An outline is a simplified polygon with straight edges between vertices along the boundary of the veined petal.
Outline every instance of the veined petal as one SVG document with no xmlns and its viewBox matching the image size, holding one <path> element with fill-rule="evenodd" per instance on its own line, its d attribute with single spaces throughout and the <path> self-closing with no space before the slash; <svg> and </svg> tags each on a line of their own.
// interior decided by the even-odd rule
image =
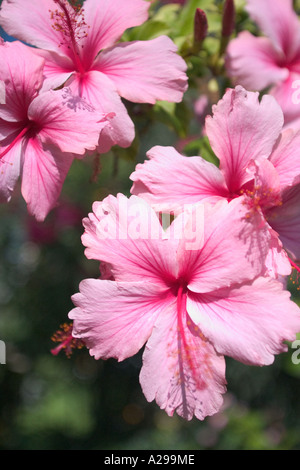
<svg viewBox="0 0 300 470">
<path fill-rule="evenodd" d="M 55 51 L 60 54 L 68 54 L 67 44 L 60 45 L 63 41 L 63 34 L 53 28 L 53 20 L 51 20 L 51 13 L 58 9 L 58 5 L 52 0 L 30 0 L 30 6 L 22 0 L 3 0 L 1 5 L 0 16 L 0 24 L 9 35 L 27 43 L 42 49 L 51 50 Z"/>
<path fill-rule="evenodd" d="M 290 293 L 283 289 L 281 282 L 268 278 L 260 277 L 251 284 L 240 286 L 234 289 L 225 289 L 202 295 L 188 293 L 187 310 L 194 323 L 199 327 L 204 335 L 214 346 L 217 352 L 233 358 L 247 364 L 258 365 L 268 365 L 272 363 L 275 355 L 287 350 L 287 346 L 282 341 L 293 341 L 300 330 L 300 308 L 290 300 Z"/>
<path fill-rule="evenodd" d="M 218 168 L 213 164 L 204 160 L 200 157 L 186 157 L 180 154 L 172 147 L 167 147 L 155 146 L 147 154 L 148 160 L 141 164 L 137 165 L 135 171 L 131 174 L 130 179 L 134 182 L 130 193 L 137 195 L 147 201 L 156 210 L 167 212 L 182 210 L 184 205 L 193 204 L 205 199 L 213 202 L 228 196 L 228 191 L 222 174 Z"/>
<path fill-rule="evenodd" d="M 203 214 L 201 218 L 201 205 L 195 206 L 192 210 L 190 218 L 186 218 L 186 225 L 183 238 L 179 244 L 177 255 L 181 276 L 188 272 L 188 288 L 194 292 L 209 292 L 224 287 L 231 286 L 238 283 L 248 282 L 265 272 L 265 261 L 269 250 L 270 236 L 268 225 L 258 211 L 250 215 L 247 207 L 244 203 L 244 198 L 240 197 L 229 202 L 223 201 L 214 204 L 202 203 L 202 209 Z"/>
<path fill-rule="evenodd" d="M 93 213 L 83 220 L 85 231 L 82 237 L 83 244 L 86 248 L 85 253 L 87 258 L 102 261 L 110 264 L 112 274 L 117 281 L 138 281 L 142 278 L 150 282 L 165 285 L 171 275 L 176 277 L 177 271 L 176 259 L 174 252 L 178 244 L 178 240 L 167 240 L 159 221 L 158 216 L 148 204 L 140 198 L 132 196 L 128 199 L 122 194 L 118 194 L 117 197 L 109 196 L 102 201 L 93 204 Z"/>
<path fill-rule="evenodd" d="M 258 160 L 249 165 L 249 171 L 253 171 L 255 175 L 255 179 L 253 192 L 250 191 L 251 195 L 245 196 L 249 203 L 247 207 L 255 209 L 258 205 L 262 210 L 263 212 L 269 208 L 281 204 L 281 188 L 279 175 L 276 169 L 270 160 L 266 159 L 258 159 Z"/>
<path fill-rule="evenodd" d="M 142 282 L 125 282 L 121 283 L 107 280 L 87 279 L 80 283 L 80 293 L 74 295 L 72 299 L 76 307 L 69 313 L 69 317 L 74 321 L 73 328 L 74 337 L 81 338 L 90 350 L 90 354 L 97 359 L 115 358 L 121 361 L 137 353 L 149 338 L 158 315 L 162 314 L 171 300 L 168 290 L 154 284 Z"/>
<path fill-rule="evenodd" d="M 42 85 L 43 79 L 43 72 L 44 60 L 36 56 L 29 47 L 17 41 L 10 43 L 5 43 L 0 46 L 0 59 L 1 63 L 0 74 L 0 80 L 4 81 L 5 85 L 5 104 L 0 104 L 0 118 L 13 122 L 26 120 L 27 116 L 27 110 L 30 103 L 35 96 Z"/>
<path fill-rule="evenodd" d="M 105 114 L 114 114 L 107 127 L 102 131 L 98 146 L 98 152 L 103 153 L 108 152 L 112 146 L 117 145 L 121 147 L 127 147 L 131 145 L 135 135 L 134 126 L 128 114 L 127 110 L 120 97 L 112 81 L 99 71 L 91 71 L 82 78 L 75 74 L 69 83 L 69 86 L 75 96 L 77 95 L 91 104 L 97 112 Z"/>
<path fill-rule="evenodd" d="M 285 129 L 282 133 L 270 157 L 270 161 L 274 166 L 280 179 L 280 183 L 281 189 L 289 185 L 292 185 L 296 175 L 300 175 L 300 160 L 298 156 L 300 145 L 300 131 L 295 131 L 292 129 Z"/>
<path fill-rule="evenodd" d="M 234 89 L 229 89 L 218 103 L 213 108 L 213 117 L 209 116 L 206 119 L 206 132 L 213 150 L 220 161 L 220 168 L 224 173 L 228 187 L 233 193 L 241 188 L 242 185 L 248 181 L 250 177 L 245 170 L 249 162 L 258 158 L 268 158 L 277 139 L 282 129 L 283 123 L 283 113 L 273 97 L 264 95 L 260 103 L 258 100 L 258 93 L 248 92 L 239 85 Z"/>
<path fill-rule="evenodd" d="M 172 102 L 180 102 L 187 87 L 186 63 L 177 53 L 177 48 L 171 39 L 165 36 L 160 37 L 147 41 L 136 41 L 129 43 L 122 43 L 100 53 L 94 66 L 100 71 L 109 77 L 114 83 L 120 95 L 128 100 L 133 102 L 154 104 L 158 100 L 164 100 Z"/>
<path fill-rule="evenodd" d="M 222 395 L 226 390 L 225 369 L 225 359 L 217 354 L 211 344 L 204 339 L 199 331 L 185 315 L 182 326 L 178 329 L 178 322 L 176 310 L 176 306 L 172 305 L 156 320 L 151 336 L 147 342 L 143 356 L 143 365 L 140 375 L 140 382 L 144 393 L 148 401 L 156 400 L 157 404 L 170 416 L 175 413 L 190 421 L 194 415 L 201 420 L 219 411 L 223 402 Z"/>
<path fill-rule="evenodd" d="M 248 207 L 250 218 L 260 211 L 269 223 L 269 218 L 268 213 L 272 214 L 274 209 L 281 206 L 282 200 L 281 188 L 279 175 L 275 167 L 271 161 L 267 159 L 260 159 L 249 165 L 249 171 L 252 171 L 255 176 L 254 187 L 250 190 L 245 192 L 244 204 Z M 279 275 L 286 275 L 290 274 L 291 268 L 287 255 L 277 234 L 268 223 L 268 228 L 270 237 L 269 252 L 266 261 L 268 272 L 272 277 L 278 278 Z"/>
<path fill-rule="evenodd" d="M 44 59 L 45 61 L 43 72 L 44 79 L 41 91 L 49 91 L 47 90 L 58 88 L 65 84 L 75 71 L 74 63 L 70 58 L 66 56 L 62 56 L 57 53 L 53 51 L 47 51 L 40 49 L 34 49 L 35 54 Z"/>
<path fill-rule="evenodd" d="M 43 146 L 38 137 L 29 139 L 26 145 L 23 169 L 22 174 L 22 194 L 27 204 L 29 212 L 39 221 L 43 221 L 49 212 L 56 204 L 63 184 L 72 162 L 74 156 L 66 153 L 62 153 L 57 147 L 46 145 Z"/>
<path fill-rule="evenodd" d="M 0 81 L 0 104 L 5 104 L 6 100 L 5 86 L 5 82 L 1 80 Z"/>
<path fill-rule="evenodd" d="M 88 150 L 95 150 L 98 143 L 100 133 L 107 124 L 104 114 L 95 112 L 93 107 L 87 101 L 72 94 L 68 88 L 56 91 L 50 90 L 41 94 L 32 101 L 28 111 L 28 117 L 40 127 L 39 136 L 43 142 L 54 144 L 62 151 L 82 155 Z"/>
<path fill-rule="evenodd" d="M 278 65 L 280 56 L 273 45 L 269 38 L 261 37 L 256 37 L 247 31 L 243 31 L 237 37 L 229 42 L 226 52 L 226 69 L 228 74 L 235 83 L 241 85 L 250 91 L 259 91 L 284 80 L 288 77 L 289 72 L 287 68 Z"/>
<path fill-rule="evenodd" d="M 7 121 L 0 118 L 0 156 L 3 151 L 5 151 L 5 148 L 1 148 L 1 147 L 5 147 L 13 142 L 13 141 L 22 131 L 23 127 L 22 123 L 21 123 L 17 121 Z M 5 141 L 5 139 L 10 137 L 11 141 Z"/>
<path fill-rule="evenodd" d="M 273 229 L 277 232 L 285 250 L 287 250 L 292 257 L 297 260 L 300 260 L 300 186 L 299 177 L 297 177 L 294 184 L 285 188 L 282 193 L 282 205 L 269 210 L 266 214 L 266 218 Z"/>
<path fill-rule="evenodd" d="M 290 72 L 287 78 L 283 81 L 277 83 L 269 90 L 269 94 L 274 97 L 280 106 L 282 110 L 284 115 L 285 125 L 287 128 L 289 123 L 295 121 L 299 116 L 299 104 L 296 96 L 295 100 L 294 94 L 295 92 L 294 83 L 298 84 L 299 76 L 300 76 L 298 72 Z"/>
<path fill-rule="evenodd" d="M 0 202 L 8 202 L 10 199 L 17 180 L 18 180 L 21 170 L 23 149 L 22 144 L 22 139 L 15 143 L 6 155 L 0 159 Z M 5 140 L 7 141 L 1 142 L 0 153 L 5 151 L 9 146 L 14 137 L 14 134 Z"/>
<path fill-rule="evenodd" d="M 112 46 L 122 35 L 126 29 L 143 24 L 148 18 L 148 10 L 150 6 L 149 2 L 141 0 L 114 0 L 86 0 L 84 3 L 84 13 L 85 21 L 89 27 L 87 37 L 81 40 L 81 44 L 84 48 L 85 52 L 85 62 L 91 64 L 96 57 L 100 50 Z"/>
<path fill-rule="evenodd" d="M 270 249 L 266 259 L 267 272 L 269 276 L 275 279 L 280 279 L 284 276 L 289 276 L 292 270 L 291 265 L 287 252 L 284 250 L 283 245 L 279 237 L 278 233 L 270 227 L 270 232 L 271 238 Z"/>
<path fill-rule="evenodd" d="M 253 20 L 257 23 L 264 34 L 270 38 L 279 51 L 283 52 L 288 59 L 292 58 L 300 45 L 300 35 L 299 20 L 293 8 L 292 0 L 263 0 L 247 0 L 246 10 L 247 10 Z"/>
</svg>

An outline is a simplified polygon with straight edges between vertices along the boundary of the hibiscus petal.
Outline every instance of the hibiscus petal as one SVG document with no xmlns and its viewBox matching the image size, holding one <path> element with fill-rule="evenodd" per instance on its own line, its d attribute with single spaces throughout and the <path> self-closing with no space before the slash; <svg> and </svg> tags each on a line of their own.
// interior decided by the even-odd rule
<svg viewBox="0 0 300 470">
<path fill-rule="evenodd" d="M 51 90 L 41 94 L 32 101 L 28 110 L 28 117 L 40 127 L 39 135 L 43 142 L 49 142 L 59 147 L 61 151 L 82 155 L 88 150 L 95 150 L 98 143 L 100 133 L 107 123 L 104 118 L 104 114 L 95 113 L 93 107 L 84 100 L 72 95 L 67 89 L 63 89 L 56 91 Z"/>
<path fill-rule="evenodd" d="M 112 81 L 99 71 L 89 71 L 81 80 L 79 76 L 74 76 L 69 83 L 70 89 L 73 91 L 74 95 L 78 95 L 84 99 L 93 106 L 96 111 L 105 115 L 110 113 L 115 114 L 107 127 L 102 131 L 98 146 L 98 152 L 103 153 L 108 152 L 112 146 L 117 145 L 121 147 L 127 147 L 131 145 L 135 135 L 134 126 L 128 114 L 127 110 L 120 97 Z"/>
<path fill-rule="evenodd" d="M 270 227 L 271 242 L 270 243 L 270 249 L 266 259 L 267 272 L 270 277 L 281 280 L 283 276 L 289 276 L 291 273 L 291 265 L 287 253 L 283 248 L 283 244 L 279 238 L 278 233 Z"/>
<path fill-rule="evenodd" d="M 164 212 L 176 212 L 183 209 L 184 205 L 196 203 L 204 199 L 215 201 L 228 196 L 228 191 L 225 184 L 223 175 L 215 165 L 206 161 L 200 157 L 186 157 L 181 155 L 172 147 L 168 147 L 154 146 L 147 154 L 149 160 L 137 165 L 135 171 L 131 174 L 130 179 L 134 182 L 130 193 L 137 195 L 147 201 L 156 210 Z"/>
<path fill-rule="evenodd" d="M 270 37 L 270 38 L 279 51 L 282 51 L 288 59 L 291 59 L 300 45 L 300 31 L 298 18 L 293 8 L 293 4 L 292 0 L 264 0 L 247 0 L 246 10 L 247 10 L 251 17 L 259 26 L 266 36 Z"/>
<path fill-rule="evenodd" d="M 100 50 L 112 46 L 122 35 L 126 29 L 143 24 L 148 18 L 148 10 L 150 6 L 149 2 L 141 0 L 114 0 L 86 0 L 84 3 L 84 17 L 89 29 L 87 37 L 81 40 L 81 44 L 85 49 L 84 59 L 87 64 L 92 62 L 96 57 Z"/>
<path fill-rule="evenodd" d="M 131 43 L 122 43 L 102 52 L 95 63 L 95 67 L 110 78 L 115 84 L 120 95 L 130 101 L 134 102 L 154 104 L 158 100 L 164 100 L 172 102 L 180 102 L 187 88 L 186 63 L 177 53 L 177 48 L 171 39 L 165 36 L 160 37 L 147 41 L 135 41 Z"/>
<path fill-rule="evenodd" d="M 59 54 L 64 52 L 59 49 L 59 45 L 62 41 L 63 35 L 52 27 L 53 23 L 51 20 L 51 12 L 57 10 L 58 6 L 53 0 L 30 0 L 30 7 L 22 0 L 3 0 L 1 5 L 0 16 L 0 23 L 2 27 L 9 35 L 34 46 L 45 49 L 57 51 Z"/>
<path fill-rule="evenodd" d="M 57 17 L 52 17 L 53 13 L 57 11 L 63 13 L 58 3 L 53 0 L 30 0 L 30 7 L 22 0 L 3 0 L 0 12 L 0 24 L 8 34 L 38 48 L 56 52 L 60 55 L 74 58 L 73 49 L 71 46 L 70 31 L 67 25 L 67 19 L 58 20 L 59 26 L 56 26 L 57 21 Z M 66 8 L 69 11 L 70 17 L 74 16 L 74 11 L 71 5 L 67 1 L 63 0 Z M 79 38 L 76 38 L 76 27 L 75 29 L 75 41 L 79 42 Z"/>
<path fill-rule="evenodd" d="M 280 195 L 281 189 L 279 174 L 270 160 L 263 159 L 259 159 L 249 165 L 249 171 L 252 171 L 255 175 L 254 190 L 248 192 L 249 206 L 254 207 L 258 204 L 262 210 L 265 210 L 281 203 Z M 254 200 L 251 198 L 254 197 Z"/>
<path fill-rule="evenodd" d="M 299 79 L 299 73 L 291 72 L 287 78 L 283 81 L 278 83 L 273 87 L 269 90 L 269 94 L 274 97 L 280 106 L 283 112 L 285 121 L 285 127 L 290 127 L 287 125 L 295 120 L 299 117 L 299 105 L 297 95 L 295 99 L 295 89 L 294 84 L 297 84 Z"/>
<path fill-rule="evenodd" d="M 29 212 L 39 221 L 43 221 L 49 212 L 56 204 L 61 191 L 62 186 L 71 164 L 73 160 L 73 155 L 61 152 L 56 148 L 49 146 L 43 146 L 37 137 L 34 139 L 29 139 L 26 146 L 24 162 L 22 174 L 22 185 L 21 190 L 28 207 Z"/>
<path fill-rule="evenodd" d="M 22 141 L 20 140 L 10 149 L 8 153 L 3 156 L 0 160 L 0 202 L 8 202 L 10 198 L 16 183 L 20 175 L 22 160 Z M 1 142 L 0 152 L 4 152 L 8 147 L 10 143 L 10 140 L 13 141 L 13 134 L 7 141 L 5 146 Z"/>
<path fill-rule="evenodd" d="M 273 98 L 265 94 L 260 103 L 258 100 L 258 93 L 248 92 L 239 85 L 234 89 L 229 89 L 218 103 L 213 108 L 213 117 L 208 116 L 206 120 L 206 132 L 213 150 L 220 161 L 220 168 L 224 173 L 227 184 L 229 188 L 233 193 L 241 188 L 242 185 L 248 181 L 250 177 L 245 170 L 249 162 L 258 158 L 268 158 L 275 143 L 282 129 L 283 123 L 283 115 L 279 106 Z"/>
<path fill-rule="evenodd" d="M 273 208 L 266 213 L 266 218 L 273 229 L 277 232 L 284 247 L 295 260 L 300 260 L 300 187 L 299 176 L 296 180 L 294 185 L 286 187 L 282 193 L 282 202 L 281 206 Z"/>
<path fill-rule="evenodd" d="M 83 244 L 86 248 L 85 253 L 87 258 L 102 261 L 110 264 L 112 273 L 117 281 L 130 281 L 143 279 L 160 284 L 165 284 L 171 275 L 176 276 L 176 259 L 173 255 L 179 240 L 167 240 L 158 219 L 156 214 L 146 202 L 134 195 L 128 199 L 119 193 L 117 197 L 109 196 L 102 201 L 93 204 L 93 213 L 83 220 L 85 231 L 82 237 Z"/>
<path fill-rule="evenodd" d="M 39 49 L 34 49 L 35 54 L 44 59 L 45 61 L 43 72 L 44 79 L 42 87 L 41 92 L 61 87 L 64 83 L 65 84 L 75 71 L 75 67 L 73 61 L 69 57 L 60 55 L 55 52 L 51 51 L 47 51 Z"/>
<path fill-rule="evenodd" d="M 22 131 L 23 127 L 22 123 L 18 122 L 11 121 L 7 121 L 0 118 L 0 154 L 5 151 L 5 147 L 6 147 L 13 142 Z M 4 140 L 9 137 L 11 139 L 6 141 Z"/>
<path fill-rule="evenodd" d="M 299 151 L 300 145 L 300 131 L 295 131 L 291 129 L 285 129 L 282 133 L 270 157 L 270 161 L 275 167 L 280 180 L 280 185 L 282 189 L 286 186 L 291 185 L 296 175 L 300 175 L 300 160 L 297 156 Z"/>
<path fill-rule="evenodd" d="M 249 171 L 253 171 L 255 178 L 254 188 L 250 191 L 246 192 L 244 202 L 249 209 L 250 214 L 257 211 L 261 211 L 267 221 L 272 224 L 272 214 L 276 213 L 276 209 L 282 205 L 282 200 L 280 180 L 279 175 L 273 164 L 270 160 L 262 159 L 255 162 L 249 166 Z M 286 253 L 281 242 L 278 237 L 278 233 L 269 226 L 270 239 L 269 252 L 266 261 L 266 265 L 270 276 L 276 278 L 280 275 L 289 275 L 291 271 L 291 267 Z"/>
<path fill-rule="evenodd" d="M 187 310 L 193 321 L 201 330 L 204 335 L 214 346 L 218 353 L 226 355 L 247 364 L 258 365 L 268 365 L 272 363 L 275 355 L 287 350 L 287 346 L 282 341 L 293 341 L 300 330 L 300 308 L 290 300 L 290 293 L 283 288 L 281 283 L 270 278 L 261 277 L 254 281 L 252 285 L 245 285 L 235 289 L 224 289 L 203 295 L 188 293 Z"/>
<path fill-rule="evenodd" d="M 243 31 L 234 39 L 230 41 L 226 51 L 226 69 L 228 74 L 236 84 L 240 84 L 248 90 L 253 91 L 262 90 L 279 81 L 286 79 L 289 73 L 288 69 L 278 65 L 279 59 L 279 55 L 268 38 L 260 37 L 256 37 L 247 31 Z"/>
<path fill-rule="evenodd" d="M 201 335 L 190 321 L 185 318 L 183 324 L 179 330 L 175 306 L 170 306 L 156 321 L 152 334 L 146 345 L 143 357 L 143 365 L 140 375 L 140 381 L 144 394 L 149 402 L 154 400 L 170 417 L 175 413 L 190 421 L 194 415 L 201 420 L 219 411 L 223 401 L 222 394 L 226 391 L 225 368 L 225 362 L 223 357 L 217 355 L 211 344 L 202 339 Z"/>
<path fill-rule="evenodd" d="M 1 80 L 0 81 L 0 104 L 5 104 L 6 100 L 5 86 L 5 82 Z"/>
<path fill-rule="evenodd" d="M 4 80 L 6 96 L 5 104 L 0 104 L 0 117 L 8 122 L 21 121 L 27 119 L 27 109 L 30 103 L 42 85 L 44 60 L 33 53 L 31 49 L 18 41 L 11 42 L 0 45 L 0 59 L 1 63 L 0 74 L 0 80 Z"/>
<path fill-rule="evenodd" d="M 266 257 L 269 251 L 270 235 L 267 225 L 258 211 L 250 217 L 248 209 L 242 197 L 233 200 L 229 203 L 225 201 L 213 204 L 203 203 L 203 215 L 196 213 L 197 205 L 193 210 L 190 217 L 187 221 L 190 225 L 185 227 L 184 238 L 180 241 L 177 255 L 179 263 L 183 267 L 181 275 L 188 273 L 188 288 L 194 292 L 207 292 L 238 283 L 250 281 L 264 271 Z M 192 234 L 197 237 L 193 240 Z"/>
<path fill-rule="evenodd" d="M 115 358 L 121 361 L 137 353 L 149 338 L 156 318 L 166 307 L 170 301 L 168 290 L 151 283 L 139 282 L 118 283 L 113 281 L 94 279 L 88 279 L 80 282 L 80 293 L 74 295 L 72 299 L 77 308 L 73 309 L 68 315 L 74 321 L 73 330 L 73 336 L 82 339 L 90 350 L 90 354 L 97 359 Z"/>
</svg>

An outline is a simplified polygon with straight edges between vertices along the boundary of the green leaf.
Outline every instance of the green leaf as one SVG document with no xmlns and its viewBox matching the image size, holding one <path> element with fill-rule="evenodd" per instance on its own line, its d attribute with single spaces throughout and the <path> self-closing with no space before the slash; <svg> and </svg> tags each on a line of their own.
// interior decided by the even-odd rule
<svg viewBox="0 0 300 470">
<path fill-rule="evenodd" d="M 158 101 L 153 107 L 154 118 L 165 124 L 170 127 L 177 133 L 180 138 L 186 137 L 190 120 L 189 110 L 188 109 L 184 102 L 178 104 L 165 101 Z"/>
<path fill-rule="evenodd" d="M 124 33 L 122 39 L 123 41 L 146 40 L 150 40 L 162 35 L 167 35 L 172 36 L 172 29 L 174 24 L 176 24 L 178 16 L 178 11 L 180 8 L 180 6 L 176 4 L 170 4 L 162 7 L 158 9 L 157 13 L 154 13 L 152 17 L 147 21 L 143 24 L 137 27 L 131 29 Z"/>
<path fill-rule="evenodd" d="M 188 143 L 184 148 L 184 153 L 189 156 L 200 156 L 206 160 L 214 164 L 218 167 L 219 167 L 219 160 L 214 153 L 210 145 L 208 138 L 205 136 L 194 140 L 193 141 Z"/>
</svg>

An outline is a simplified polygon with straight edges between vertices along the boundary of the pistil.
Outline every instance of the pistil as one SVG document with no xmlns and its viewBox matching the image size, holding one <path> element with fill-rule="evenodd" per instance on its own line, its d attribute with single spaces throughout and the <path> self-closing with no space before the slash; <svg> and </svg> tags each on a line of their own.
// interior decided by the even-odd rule
<svg viewBox="0 0 300 470">
<path fill-rule="evenodd" d="M 81 74 L 85 74 L 85 69 L 80 59 L 80 54 L 78 46 L 78 40 L 87 36 L 87 31 L 88 27 L 84 19 L 83 10 L 80 6 L 72 5 L 73 12 L 70 12 L 65 0 L 54 0 L 54 2 L 58 4 L 61 10 L 50 11 L 52 20 L 54 20 L 52 27 L 54 30 L 59 32 L 67 38 L 67 44 L 68 48 L 72 49 L 74 59 L 77 69 Z"/>
<path fill-rule="evenodd" d="M 56 356 L 60 351 L 64 350 L 67 357 L 71 356 L 73 349 L 81 349 L 85 346 L 83 341 L 79 339 L 73 337 L 72 333 L 73 325 L 72 323 L 65 323 L 61 325 L 59 330 L 52 336 L 51 341 L 59 343 L 55 348 L 51 349 L 51 353 Z"/>
<path fill-rule="evenodd" d="M 291 265 L 298 273 L 300 273 L 300 269 L 298 265 L 293 262 L 290 258 L 288 258 Z"/>
<path fill-rule="evenodd" d="M 179 366 L 180 378 L 183 382 L 183 386 L 185 381 L 191 385 L 191 381 L 197 389 L 202 389 L 206 386 L 199 376 L 193 355 L 193 344 L 189 345 L 186 338 L 185 334 L 184 325 L 184 317 L 187 318 L 186 305 L 187 296 L 186 291 L 186 286 L 183 284 L 179 285 L 177 295 L 177 311 L 178 333 L 179 357 Z M 191 374 L 191 378 L 187 373 L 185 369 L 185 362 L 189 367 Z M 182 388 L 184 394 L 186 393 L 184 385 Z M 195 331 L 198 329 L 195 325 Z M 187 320 L 187 326 L 189 323 Z"/>
<path fill-rule="evenodd" d="M 290 263 L 292 267 L 292 273 L 290 277 L 290 281 L 296 286 L 297 290 L 300 290 L 299 282 L 300 274 L 300 267 L 294 262 L 289 258 L 288 258 Z M 294 277 L 294 272 L 297 275 L 295 276 Z"/>
</svg>

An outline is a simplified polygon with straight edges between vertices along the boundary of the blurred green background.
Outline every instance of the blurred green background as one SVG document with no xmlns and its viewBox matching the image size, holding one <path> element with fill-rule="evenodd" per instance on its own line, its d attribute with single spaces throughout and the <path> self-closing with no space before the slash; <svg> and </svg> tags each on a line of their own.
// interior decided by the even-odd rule
<svg viewBox="0 0 300 470">
<path fill-rule="evenodd" d="M 218 98 L 228 83 L 222 67 L 222 57 L 216 62 L 216 54 L 219 49 L 222 1 L 190 0 L 184 6 L 154 4 L 149 24 L 125 33 L 124 40 L 149 39 L 163 33 L 172 37 L 187 60 L 191 87 L 180 105 L 160 103 L 154 106 L 125 103 L 136 126 L 136 138 L 132 147 L 126 150 L 116 148 L 102 157 L 90 156 L 83 161 L 75 161 L 66 180 L 58 206 L 41 225 L 28 215 L 18 186 L 10 203 L 0 207 L 0 339 L 6 342 L 6 364 L 0 365 L 0 450 L 61 450 L 121 449 L 178 450 L 227 449 L 239 450 L 282 449 L 300 449 L 300 366 L 292 362 L 293 349 L 277 357 L 273 365 L 261 368 L 246 366 L 227 358 L 227 372 L 228 390 L 220 413 L 201 422 L 195 419 L 187 422 L 176 416 L 170 418 L 153 403 L 147 403 L 138 384 L 142 351 L 136 356 L 120 363 L 114 360 L 94 361 L 86 349 L 76 350 L 69 359 L 62 351 L 58 356 L 51 355 L 51 349 L 57 345 L 50 340 L 60 325 L 68 320 L 67 315 L 72 308 L 71 296 L 77 292 L 80 281 L 88 277 L 98 277 L 99 263 L 86 260 L 80 238 L 83 232 L 82 219 L 90 212 L 93 201 L 103 199 L 106 195 L 121 192 L 128 194 L 131 186 L 129 176 L 137 163 L 144 160 L 146 151 L 155 145 L 174 145 L 188 155 L 199 154 L 217 163 L 207 141 L 202 134 L 203 115 Z M 200 51 L 190 55 L 189 50 L 192 43 L 194 10 L 199 7 L 207 11 L 209 22 L 209 35 Z M 242 8 L 242 2 L 237 2 L 236 30 L 255 27 L 250 24 Z M 195 102 L 201 96 L 207 98 L 202 114 L 195 110 Z M 290 282 L 289 286 L 295 300 L 300 302 L 297 288 Z"/>
</svg>

